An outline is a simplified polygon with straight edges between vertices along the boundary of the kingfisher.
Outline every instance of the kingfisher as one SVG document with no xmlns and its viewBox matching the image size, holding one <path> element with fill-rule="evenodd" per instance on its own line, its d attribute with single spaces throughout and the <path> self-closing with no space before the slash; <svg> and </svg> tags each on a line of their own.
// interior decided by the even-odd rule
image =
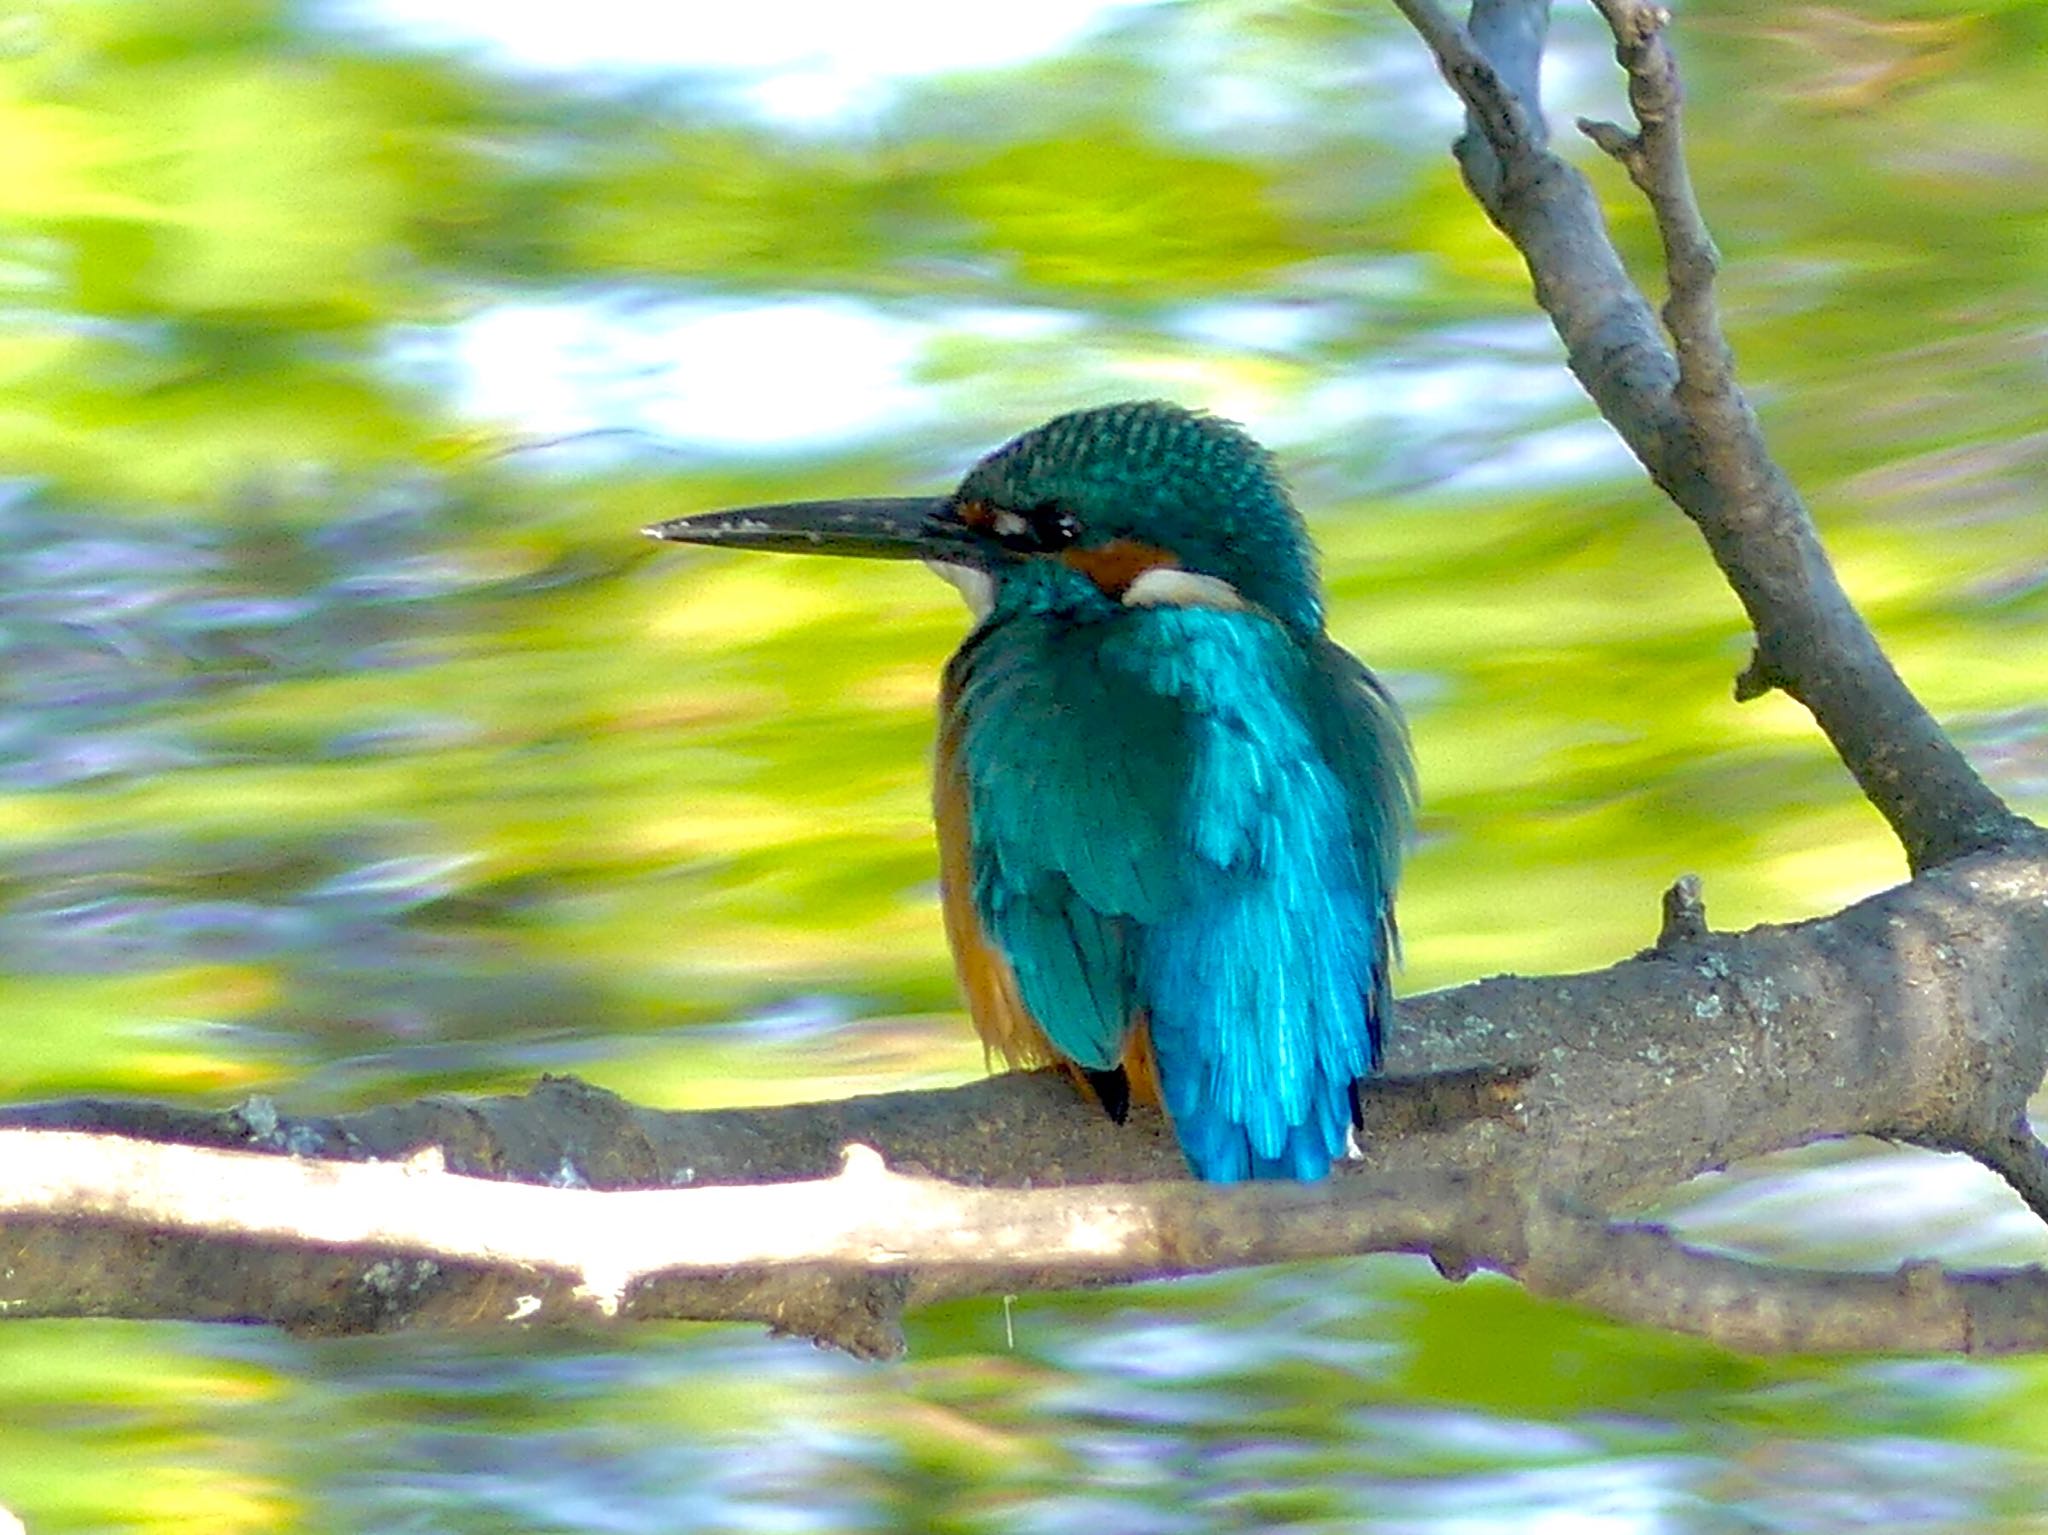
<svg viewBox="0 0 2048 1535">
<path fill-rule="evenodd" d="M 944 923 L 972 1019 L 992 1061 L 1065 1068 L 1122 1124 L 1133 1101 L 1162 1105 L 1191 1170 L 1206 1181 L 1324 1177 L 1362 1127 L 1359 1088 L 1381 1065 L 1398 939 L 1392 901 L 1415 802 L 1415 775 L 1400 710 L 1372 672 L 1328 637 L 1313 545 L 1272 459 L 1243 429 L 1212 415 L 1161 402 L 1127 402 L 1066 413 L 989 453 L 945 496 L 784 503 L 682 517 L 643 530 L 658 539 L 728 548 L 922 560 L 963 594 L 975 624 L 943 672 L 934 792 Z"/>
</svg>

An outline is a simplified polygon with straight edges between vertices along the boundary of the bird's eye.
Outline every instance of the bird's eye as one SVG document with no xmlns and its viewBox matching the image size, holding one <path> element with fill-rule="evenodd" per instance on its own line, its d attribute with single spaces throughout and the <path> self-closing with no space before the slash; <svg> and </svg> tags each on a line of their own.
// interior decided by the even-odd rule
<svg viewBox="0 0 2048 1535">
<path fill-rule="evenodd" d="M 1011 547 L 1030 552 L 1050 552 L 1064 548 L 1075 541 L 1081 531 L 1078 519 L 1058 501 L 1045 501 L 1020 511 L 1004 509 L 996 514 L 996 533 Z"/>
<path fill-rule="evenodd" d="M 1029 515 L 1039 547 L 1049 550 L 1064 548 L 1079 538 L 1080 524 L 1074 514 L 1055 501 L 1036 506 Z"/>
<path fill-rule="evenodd" d="M 1079 520 L 1058 501 L 1046 501 L 1024 508 L 997 506 L 978 501 L 962 503 L 958 515 L 966 524 L 992 535 L 1009 549 L 1024 554 L 1051 552 L 1067 547 L 1078 538 L 1081 530 Z"/>
</svg>

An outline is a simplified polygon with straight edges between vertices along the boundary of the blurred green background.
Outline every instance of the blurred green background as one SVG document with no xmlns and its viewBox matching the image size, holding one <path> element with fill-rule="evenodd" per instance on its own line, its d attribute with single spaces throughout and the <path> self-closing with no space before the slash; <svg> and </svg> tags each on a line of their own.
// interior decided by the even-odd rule
<svg viewBox="0 0 2048 1535">
<path fill-rule="evenodd" d="M 461 0 L 47 0 L 0 13 L 0 1099 L 108 1092 L 332 1110 L 441 1090 L 511 1090 L 558 1069 L 676 1108 L 953 1082 L 982 1068 L 956 1004 L 937 919 L 925 771 L 938 666 L 965 626 L 953 594 L 919 571 L 655 550 L 641 523 L 738 500 L 940 489 L 981 452 L 1062 408 L 1163 395 L 1241 419 L 1278 451 L 1324 547 L 1335 634 L 1383 672 L 1412 718 L 1426 809 L 1403 900 L 1408 989 L 1607 962 L 1647 942 L 1663 885 L 1698 871 L 1717 926 L 1813 915 L 1902 877 L 1898 851 L 1795 705 L 1730 701 L 1747 635 L 1690 527 L 1649 490 L 1567 377 L 1516 259 L 1466 199 L 1444 150 L 1458 120 L 1422 49 L 1380 4 L 1050 0 L 1025 10 L 917 4 L 554 7 Z M 2048 1530 L 2048 1366 L 1748 1361 L 1385 1259 L 924 1314 L 903 1366 L 863 1367 L 727 1328 L 306 1345 L 268 1333 L 74 1322 L 0 1327 L 0 1501 L 36 1530 L 925 1530 Z M 2002 793 L 2048 811 L 2048 10 L 2030 0 L 1825 7 L 1700 0 L 1678 8 L 1695 173 L 1727 261 L 1723 300 L 1746 380 L 1857 597 L 1905 673 Z M 1700 1240 L 1820 1262 L 2028 1259 L 2048 1247 L 1990 1179 L 1933 1157 L 1828 1146 L 1698 1184 L 1670 1207 Z M 1589 11 L 1562 5 L 1547 80 L 1553 120 L 1624 112 Z M 1630 260 L 1654 283 L 1654 232 L 1612 168 L 1568 144 L 1599 182 Z"/>
</svg>

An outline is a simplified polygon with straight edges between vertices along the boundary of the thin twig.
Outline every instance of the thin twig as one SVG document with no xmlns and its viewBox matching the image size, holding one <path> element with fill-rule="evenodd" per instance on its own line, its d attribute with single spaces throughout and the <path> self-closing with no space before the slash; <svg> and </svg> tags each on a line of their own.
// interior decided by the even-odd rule
<svg viewBox="0 0 2048 1535">
<path fill-rule="evenodd" d="M 1505 161 L 1540 137 L 1531 128 L 1531 113 L 1473 41 L 1465 26 L 1445 12 L 1434 0 L 1392 0 L 1429 46 L 1444 76 L 1490 144 Z"/>
<path fill-rule="evenodd" d="M 1713 284 L 1721 262 L 1692 186 L 1683 140 L 1683 86 L 1666 36 L 1671 14 L 1661 6 L 1637 0 L 1594 0 L 1616 39 L 1616 58 L 1626 73 L 1638 131 L 1630 135 L 1610 124 L 1580 120 L 1580 128 L 1622 164 L 1650 205 L 1662 241 L 1670 290 L 1662 316 L 1677 353 L 1680 393 L 1691 410 L 1729 411 L 1734 390 L 1733 360 L 1717 312 Z"/>
</svg>

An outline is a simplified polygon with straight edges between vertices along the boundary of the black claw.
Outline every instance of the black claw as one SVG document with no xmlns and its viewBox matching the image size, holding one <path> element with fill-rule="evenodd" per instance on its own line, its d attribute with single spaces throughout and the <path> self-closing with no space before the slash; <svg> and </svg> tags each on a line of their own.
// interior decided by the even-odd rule
<svg viewBox="0 0 2048 1535">
<path fill-rule="evenodd" d="M 1126 1123 L 1130 1102 L 1130 1090 L 1128 1078 L 1122 1065 L 1106 1070 L 1083 1069 L 1083 1073 L 1108 1116 L 1118 1125 Z"/>
</svg>

